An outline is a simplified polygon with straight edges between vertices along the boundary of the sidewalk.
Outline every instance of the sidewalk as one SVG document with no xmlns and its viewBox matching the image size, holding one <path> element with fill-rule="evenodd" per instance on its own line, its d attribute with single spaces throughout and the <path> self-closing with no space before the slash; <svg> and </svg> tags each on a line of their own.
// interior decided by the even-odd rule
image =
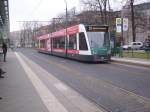
<svg viewBox="0 0 150 112">
<path fill-rule="evenodd" d="M 4 76 L 6 78 L 0 79 L 0 97 L 2 97 L 2 100 L 0 100 L 0 112 L 48 112 L 38 95 L 35 90 L 31 83 L 28 79 L 24 71 L 16 57 L 13 52 L 8 52 L 6 62 L 1 62 L 2 64 L 2 69 L 7 72 Z"/>
<path fill-rule="evenodd" d="M 119 57 L 115 56 L 110 59 L 115 62 L 128 64 L 140 66 L 146 67 L 150 68 L 150 60 L 146 59 L 130 58 L 122 57 Z"/>
<path fill-rule="evenodd" d="M 0 97 L 3 97 L 0 101 L 0 111 L 3 112 L 105 112 L 103 109 L 96 105 L 92 102 L 88 100 L 68 86 L 56 78 L 50 73 L 49 73 L 42 68 L 31 60 L 20 53 L 8 52 L 7 58 L 7 62 L 2 64 L 2 69 L 8 73 L 4 74 L 5 78 L 1 79 L 0 80 Z"/>
</svg>

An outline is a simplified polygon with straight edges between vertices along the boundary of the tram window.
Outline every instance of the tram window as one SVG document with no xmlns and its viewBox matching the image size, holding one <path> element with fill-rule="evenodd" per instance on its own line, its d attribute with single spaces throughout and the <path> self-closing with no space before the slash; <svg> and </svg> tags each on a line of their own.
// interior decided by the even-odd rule
<svg viewBox="0 0 150 112">
<path fill-rule="evenodd" d="M 53 38 L 53 48 L 59 48 L 59 40 L 57 38 Z"/>
<path fill-rule="evenodd" d="M 76 50 L 77 49 L 77 45 L 76 34 L 74 35 L 70 35 L 69 38 L 69 49 L 73 49 Z"/>
<path fill-rule="evenodd" d="M 57 48 L 56 45 L 56 38 L 53 38 L 53 42 L 52 40 L 53 44 L 52 43 L 53 47 L 53 48 Z"/>
<path fill-rule="evenodd" d="M 84 32 L 80 32 L 82 33 L 79 33 L 79 49 L 82 50 L 88 50 L 87 43 L 85 37 Z"/>
<path fill-rule="evenodd" d="M 65 37 L 56 37 L 58 38 L 53 38 L 53 48 L 65 48 Z"/>
<path fill-rule="evenodd" d="M 45 48 L 45 40 L 40 40 L 40 48 Z"/>
<path fill-rule="evenodd" d="M 65 37 L 59 37 L 59 46 L 60 44 L 59 48 L 65 48 Z"/>
<path fill-rule="evenodd" d="M 106 47 L 110 46 L 109 34 L 106 32 L 104 35 L 104 46 L 108 46 Z"/>
</svg>

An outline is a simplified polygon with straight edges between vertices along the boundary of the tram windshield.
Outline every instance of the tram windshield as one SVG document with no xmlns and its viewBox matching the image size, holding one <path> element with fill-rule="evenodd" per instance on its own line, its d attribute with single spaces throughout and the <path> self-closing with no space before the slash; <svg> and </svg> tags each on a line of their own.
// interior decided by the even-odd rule
<svg viewBox="0 0 150 112">
<path fill-rule="evenodd" d="M 108 33 L 104 32 L 87 32 L 88 40 L 89 38 L 90 47 L 93 48 L 98 48 L 105 47 L 109 46 L 109 38 Z"/>
</svg>

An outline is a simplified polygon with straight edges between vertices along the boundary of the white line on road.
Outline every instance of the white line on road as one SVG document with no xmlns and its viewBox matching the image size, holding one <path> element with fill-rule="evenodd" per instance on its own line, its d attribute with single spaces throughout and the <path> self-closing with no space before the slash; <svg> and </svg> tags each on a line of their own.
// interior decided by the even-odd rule
<svg viewBox="0 0 150 112">
<path fill-rule="evenodd" d="M 60 83 L 57 83 L 54 85 L 58 90 L 63 91 L 67 91 L 68 89 L 64 84 Z"/>
<path fill-rule="evenodd" d="M 33 85 L 41 98 L 43 102 L 47 108 L 49 112 L 68 112 L 64 106 L 60 103 L 52 93 L 44 84 L 38 77 L 28 66 L 25 62 L 20 56 L 19 54 L 15 52 L 15 54 L 17 57 L 22 66 L 31 82 L 32 82 Z"/>
</svg>

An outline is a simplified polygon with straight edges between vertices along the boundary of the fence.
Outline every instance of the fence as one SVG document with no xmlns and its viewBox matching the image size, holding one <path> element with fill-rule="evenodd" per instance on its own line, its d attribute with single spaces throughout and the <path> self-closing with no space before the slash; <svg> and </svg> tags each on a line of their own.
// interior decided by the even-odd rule
<svg viewBox="0 0 150 112">
<path fill-rule="evenodd" d="M 123 50 L 122 48 L 118 47 L 112 50 L 113 51 L 112 54 L 114 56 L 124 57 L 133 58 L 149 59 L 150 59 L 150 48 L 149 48 L 142 50 L 132 50 L 134 49 L 130 50 Z"/>
</svg>

